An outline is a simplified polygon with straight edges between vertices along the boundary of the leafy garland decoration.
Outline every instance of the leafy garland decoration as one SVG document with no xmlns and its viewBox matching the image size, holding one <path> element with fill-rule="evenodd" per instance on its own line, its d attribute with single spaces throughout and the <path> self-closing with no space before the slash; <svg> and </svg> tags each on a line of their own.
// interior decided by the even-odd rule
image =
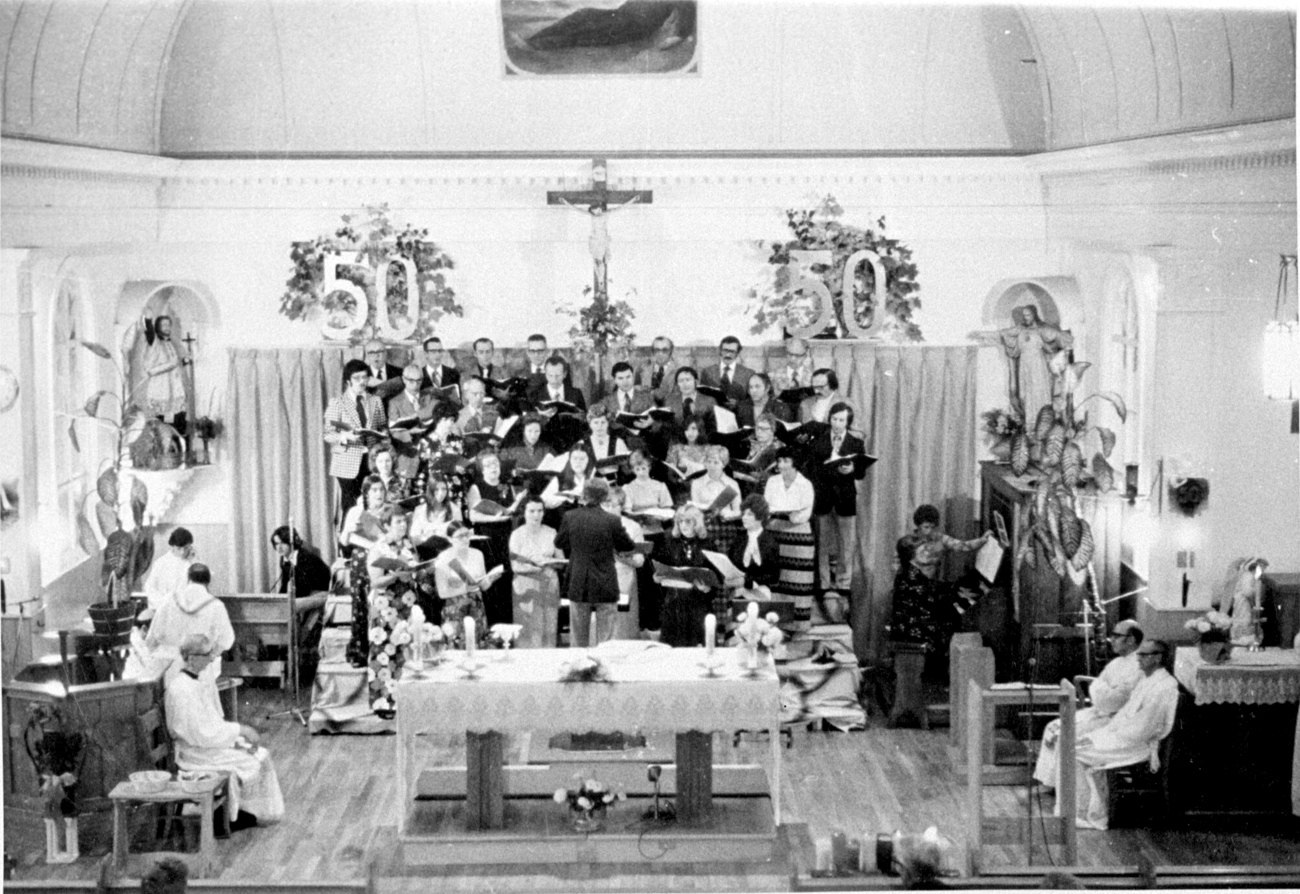
<svg viewBox="0 0 1300 894">
<path fill-rule="evenodd" d="M 583 289 L 583 299 L 590 299 L 586 305 L 576 309 L 567 304 L 558 307 L 560 313 L 577 319 L 568 332 L 574 352 L 580 354 L 603 356 L 613 348 L 630 349 L 635 339 L 631 326 L 636 313 L 629 300 L 610 301 L 605 295 L 597 295 L 591 285 Z M 626 295 L 630 299 L 634 299 L 637 293 L 631 288 Z"/>
<path fill-rule="evenodd" d="M 399 231 L 389 218 L 389 205 L 365 205 L 361 211 L 342 215 L 343 224 L 331 235 L 321 235 L 309 241 L 294 241 L 289 255 L 295 267 L 281 298 L 280 312 L 293 321 L 305 320 L 319 311 L 336 320 L 350 320 L 357 311 L 355 297 L 340 290 L 323 295 L 324 258 L 327 253 L 353 254 L 355 264 L 340 266 L 338 276 L 362 288 L 371 300 L 365 321 L 353 330 L 350 340 L 355 343 L 369 338 L 375 330 L 374 309 L 376 290 L 374 268 L 383 257 L 397 255 L 411 260 L 416 270 L 419 306 L 415 311 L 416 326 L 412 337 L 417 341 L 434 334 L 434 326 L 443 315 L 463 316 L 463 309 L 446 280 L 445 271 L 454 269 L 454 261 L 435 243 L 428 240 L 428 228 L 418 229 L 409 224 Z M 386 306 L 390 319 L 410 318 L 405 270 L 399 264 L 388 265 L 385 287 Z"/>
<path fill-rule="evenodd" d="M 751 331 L 758 335 L 773 326 L 793 327 L 813 321 L 814 311 L 807 298 L 794 292 L 790 265 L 792 250 L 831 250 L 834 259 L 830 266 L 814 265 L 810 273 L 820 278 L 833 298 L 836 323 L 823 334 L 830 337 L 844 337 L 849 330 L 845 324 L 846 303 L 843 291 L 843 264 L 854 253 L 863 249 L 876 252 L 886 273 L 886 319 L 882 325 L 886 339 L 897 342 L 923 342 L 921 330 L 911 317 L 920 304 L 917 266 L 912 260 L 912 250 L 886 235 L 886 219 L 881 215 L 873 227 L 864 228 L 841 222 L 844 211 L 833 195 L 827 195 L 812 209 L 786 209 L 785 217 L 794 239 L 772 243 L 763 282 L 748 291 L 754 322 Z M 864 263 L 858 266 L 850 309 L 859 325 L 866 328 L 874 312 L 875 273 L 872 265 Z"/>
</svg>

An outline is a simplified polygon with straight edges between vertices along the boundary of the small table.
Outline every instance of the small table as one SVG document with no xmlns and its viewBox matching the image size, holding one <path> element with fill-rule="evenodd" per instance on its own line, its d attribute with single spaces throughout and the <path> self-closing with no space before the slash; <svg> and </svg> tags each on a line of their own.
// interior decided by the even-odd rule
<svg viewBox="0 0 1300 894">
<path fill-rule="evenodd" d="M 169 781 L 159 792 L 141 792 L 129 781 L 120 782 L 108 795 L 113 804 L 113 866 L 120 872 L 124 872 L 128 861 L 129 841 L 129 826 L 127 810 L 133 803 L 153 803 L 160 804 L 186 802 L 197 803 L 199 810 L 200 832 L 200 846 L 197 855 L 180 852 L 160 852 L 137 855 L 144 859 L 156 859 L 166 856 L 174 856 L 184 860 L 198 877 L 210 877 L 216 870 L 217 860 L 213 819 L 216 791 L 225 781 L 224 775 L 214 774 L 210 779 L 201 783 L 202 789 L 194 792 L 184 791 L 177 780 Z"/>
</svg>

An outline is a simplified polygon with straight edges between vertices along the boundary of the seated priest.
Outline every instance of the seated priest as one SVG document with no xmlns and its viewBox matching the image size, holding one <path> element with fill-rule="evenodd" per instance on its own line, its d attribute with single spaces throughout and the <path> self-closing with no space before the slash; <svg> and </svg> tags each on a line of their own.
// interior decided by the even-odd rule
<svg viewBox="0 0 1300 894">
<path fill-rule="evenodd" d="M 180 648 L 184 669 L 165 686 L 165 715 L 168 728 L 174 740 L 176 765 L 183 770 L 222 772 L 230 774 L 229 812 L 235 817 L 231 828 L 239 829 L 254 825 L 278 822 L 283 817 L 284 804 L 277 776 L 268 751 L 259 745 L 259 734 L 251 727 L 224 720 L 216 704 L 216 689 L 204 671 L 219 653 L 212 640 L 200 633 L 186 637 Z"/>
<path fill-rule="evenodd" d="M 1115 656 L 1092 683 L 1090 689 L 1091 706 L 1076 713 L 1076 737 L 1080 738 L 1108 722 L 1127 701 L 1144 674 L 1138 665 L 1136 652 L 1145 637 L 1141 628 L 1134 620 L 1123 620 L 1116 624 L 1108 639 Z M 1055 788 L 1058 784 L 1057 740 L 1059 736 L 1060 720 L 1050 721 L 1046 728 L 1033 777 L 1047 786 Z"/>
<path fill-rule="evenodd" d="M 1143 676 L 1126 702 L 1109 721 L 1079 738 L 1076 754 L 1077 773 L 1076 826 L 1106 831 L 1109 822 L 1107 780 L 1106 770 L 1148 761 L 1153 771 L 1159 769 L 1158 745 L 1173 729 L 1179 693 L 1177 680 L 1164 668 L 1169 653 L 1168 644 L 1158 640 L 1144 640 L 1135 653 Z M 1058 814 L 1064 808 L 1057 802 Z"/>
</svg>

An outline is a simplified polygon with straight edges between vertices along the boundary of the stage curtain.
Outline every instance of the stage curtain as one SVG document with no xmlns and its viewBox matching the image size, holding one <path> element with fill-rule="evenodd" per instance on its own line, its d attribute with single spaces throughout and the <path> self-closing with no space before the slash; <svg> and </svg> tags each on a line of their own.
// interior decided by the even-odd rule
<svg viewBox="0 0 1300 894">
<path fill-rule="evenodd" d="M 324 441 L 323 411 L 330 397 L 340 391 L 344 360 L 361 353 L 357 349 L 333 347 L 293 349 L 231 349 L 228 383 L 232 468 L 232 566 L 236 592 L 268 592 L 278 580 L 278 571 L 270 541 L 271 532 L 291 518 L 305 541 L 319 549 L 326 562 L 334 560 L 334 481 L 328 477 L 328 451 Z"/>
<path fill-rule="evenodd" d="M 814 362 L 835 369 L 850 404 L 856 409 L 854 428 L 865 434 L 868 451 L 879 458 L 859 489 L 857 566 L 855 570 L 851 620 L 858 659 L 875 663 L 885 654 L 886 632 L 892 607 L 893 566 L 897 539 L 912 528 L 911 516 L 916 507 L 927 502 L 940 508 L 947 533 L 967 539 L 977 533 L 976 493 L 978 470 L 975 454 L 976 410 L 976 347 L 884 346 L 837 343 L 826 354 L 813 343 Z"/>
</svg>

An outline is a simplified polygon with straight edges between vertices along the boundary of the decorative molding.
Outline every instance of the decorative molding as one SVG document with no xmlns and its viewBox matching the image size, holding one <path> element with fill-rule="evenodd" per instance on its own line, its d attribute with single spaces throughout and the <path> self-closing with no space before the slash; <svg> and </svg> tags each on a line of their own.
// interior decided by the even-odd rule
<svg viewBox="0 0 1300 894">
<path fill-rule="evenodd" d="M 159 175 L 102 170 L 80 169 L 13 163 L 0 164 L 0 177 L 7 179 L 53 180 L 57 181 L 148 184 L 155 187 L 166 179 Z"/>
<path fill-rule="evenodd" d="M 1100 179 L 1165 177 L 1211 173 L 1219 173 L 1278 168 L 1295 168 L 1297 151 L 1293 148 L 1251 152 L 1217 156 L 1174 159 L 1113 167 L 1102 167 L 1075 171 L 1043 172 L 1043 178 L 1046 183 L 1067 181 L 1072 182 Z"/>
</svg>

